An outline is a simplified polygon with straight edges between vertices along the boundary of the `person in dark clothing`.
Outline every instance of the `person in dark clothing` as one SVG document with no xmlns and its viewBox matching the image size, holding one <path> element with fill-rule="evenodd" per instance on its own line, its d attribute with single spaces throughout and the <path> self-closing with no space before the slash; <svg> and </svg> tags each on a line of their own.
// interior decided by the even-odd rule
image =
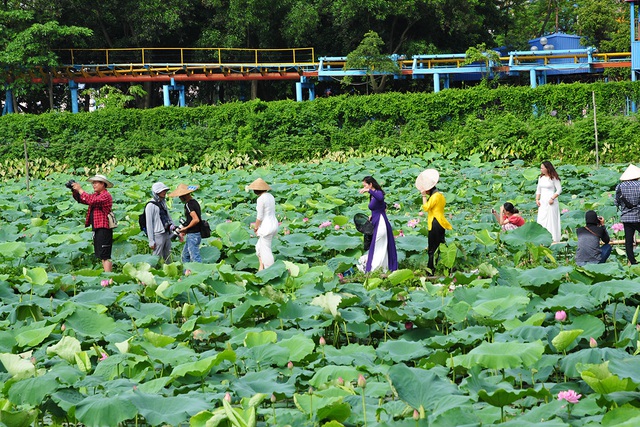
<svg viewBox="0 0 640 427">
<path fill-rule="evenodd" d="M 171 193 L 167 195 L 170 197 L 178 197 L 185 204 L 184 208 L 185 216 L 184 225 L 178 231 L 185 240 L 185 245 L 182 254 L 182 262 L 202 262 L 200 251 L 200 245 L 202 240 L 201 231 L 201 208 L 198 202 L 192 197 L 191 193 L 200 187 L 196 185 L 188 186 L 182 183 Z"/>
<path fill-rule="evenodd" d="M 576 232 L 578 239 L 578 244 L 576 254 L 576 264 L 582 266 L 587 264 L 602 263 L 606 262 L 611 253 L 612 249 L 610 243 L 610 238 L 604 224 L 604 219 L 598 216 L 595 211 L 590 210 L 585 213 L 585 219 L 586 225 L 577 229 Z M 605 244 L 600 247 L 600 240 Z"/>
<path fill-rule="evenodd" d="M 635 233 L 640 230 L 640 169 L 631 163 L 620 178 L 621 182 L 617 185 L 616 190 L 615 204 L 620 210 L 620 219 L 624 226 L 625 240 L 625 247 L 626 253 L 629 263 L 633 265 L 637 263 L 634 253 L 634 243 Z"/>
</svg>

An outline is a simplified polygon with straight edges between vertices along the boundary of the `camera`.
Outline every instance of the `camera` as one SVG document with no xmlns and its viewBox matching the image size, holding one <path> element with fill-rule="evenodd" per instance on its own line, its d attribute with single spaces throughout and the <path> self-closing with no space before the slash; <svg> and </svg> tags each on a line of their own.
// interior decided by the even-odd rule
<svg viewBox="0 0 640 427">
<path fill-rule="evenodd" d="M 69 181 L 65 183 L 65 187 L 69 188 L 67 189 L 72 189 L 74 183 L 75 185 L 76 181 L 72 179 L 70 180 Z"/>
<path fill-rule="evenodd" d="M 176 239 L 180 237 L 180 233 L 178 230 L 186 225 L 186 221 L 183 217 L 181 220 L 180 218 L 179 224 L 178 226 L 174 225 L 170 225 L 169 230 L 171 233 L 171 239 Z"/>
</svg>

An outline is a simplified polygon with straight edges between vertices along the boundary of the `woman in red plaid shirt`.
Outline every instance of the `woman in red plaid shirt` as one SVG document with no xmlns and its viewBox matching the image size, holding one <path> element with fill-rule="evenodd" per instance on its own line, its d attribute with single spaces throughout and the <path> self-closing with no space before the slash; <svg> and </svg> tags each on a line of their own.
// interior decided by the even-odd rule
<svg viewBox="0 0 640 427">
<path fill-rule="evenodd" d="M 92 226 L 94 247 L 95 256 L 102 260 L 103 267 L 105 272 L 112 272 L 111 252 L 113 239 L 113 231 L 109 226 L 108 215 L 112 209 L 112 196 L 106 189 L 114 186 L 104 175 L 97 175 L 87 180 L 92 183 L 94 194 L 89 194 L 83 190 L 80 184 L 76 182 L 72 185 L 73 197 L 78 202 L 89 206 L 85 221 L 85 227 Z"/>
</svg>

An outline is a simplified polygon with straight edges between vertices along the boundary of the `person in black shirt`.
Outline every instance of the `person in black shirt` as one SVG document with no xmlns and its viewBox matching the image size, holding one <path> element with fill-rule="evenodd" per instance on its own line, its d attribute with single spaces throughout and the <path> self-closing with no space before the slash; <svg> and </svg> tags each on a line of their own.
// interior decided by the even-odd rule
<svg viewBox="0 0 640 427">
<path fill-rule="evenodd" d="M 586 264 L 601 263 L 605 263 L 612 251 L 609 234 L 604 226 L 604 219 L 598 216 L 595 211 L 590 210 L 585 213 L 585 219 L 586 225 L 577 229 L 576 232 L 578 239 L 578 244 L 576 254 L 576 264 L 582 266 Z M 600 240 L 605 244 L 600 246 Z"/>
<path fill-rule="evenodd" d="M 185 220 L 183 226 L 177 230 L 185 240 L 185 245 L 182 254 L 182 262 L 202 262 L 199 246 L 202 240 L 201 233 L 201 209 L 199 203 L 192 197 L 191 193 L 199 188 L 197 185 L 188 186 L 181 183 L 173 192 L 168 195 L 171 197 L 178 197 L 185 205 L 184 211 L 185 213 Z"/>
</svg>

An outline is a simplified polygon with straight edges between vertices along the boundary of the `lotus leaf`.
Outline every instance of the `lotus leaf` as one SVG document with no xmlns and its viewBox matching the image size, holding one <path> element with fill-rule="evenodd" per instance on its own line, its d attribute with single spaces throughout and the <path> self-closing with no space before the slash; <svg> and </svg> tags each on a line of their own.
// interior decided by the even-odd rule
<svg viewBox="0 0 640 427">
<path fill-rule="evenodd" d="M 35 322 L 16 330 L 15 337 L 15 341 L 19 347 L 32 347 L 37 345 L 44 341 L 50 335 L 57 325 L 55 324 L 44 326 L 45 322 Z"/>
<path fill-rule="evenodd" d="M 589 364 L 579 365 L 576 367 L 580 373 L 581 378 L 597 393 L 606 394 L 621 391 L 633 391 L 638 385 L 628 378 L 622 379 L 616 375 L 612 374 L 608 368 L 609 362 L 607 361 L 600 364 Z"/>
<path fill-rule="evenodd" d="M 66 360 L 70 363 L 75 363 L 75 355 L 81 351 L 81 343 L 75 337 L 67 336 L 63 336 L 58 343 L 47 348 L 47 354 L 53 354 L 57 355 Z"/>
<path fill-rule="evenodd" d="M 28 359 L 26 359 L 16 354 L 0 353 L 0 361 L 3 365 L 6 371 L 15 379 L 22 379 L 34 377 L 36 374 L 36 370 L 34 364 Z"/>
<path fill-rule="evenodd" d="M 355 381 L 361 373 L 356 368 L 349 366 L 343 366 L 329 365 L 318 369 L 309 381 L 309 384 L 315 387 L 320 387 L 325 384 L 329 383 L 341 378 L 346 382 Z"/>
<path fill-rule="evenodd" d="M 432 410 L 438 403 L 442 399 L 447 399 L 454 395 L 462 394 L 456 385 L 449 382 L 448 380 L 441 378 L 431 371 L 417 368 L 410 368 L 401 363 L 391 367 L 388 372 L 392 385 L 396 389 L 398 396 L 410 406 L 417 409 L 422 408 L 426 411 Z"/>
<path fill-rule="evenodd" d="M 283 394 L 287 396 L 292 396 L 295 392 L 294 384 L 279 382 L 280 372 L 274 369 L 264 369 L 260 371 L 249 372 L 231 384 L 232 390 L 239 396 L 250 398 L 258 393 L 262 393 L 268 396 L 272 394 Z"/>
<path fill-rule="evenodd" d="M 8 394 L 9 400 L 16 405 L 27 405 L 35 407 L 41 404 L 46 397 L 50 395 L 58 389 L 60 385 L 56 378 L 56 374 L 50 371 L 39 377 L 23 379 L 12 384 L 9 389 Z"/>
<path fill-rule="evenodd" d="M 413 342 L 399 339 L 394 341 L 389 341 L 378 346 L 377 355 L 383 360 L 389 362 L 403 362 L 415 359 L 419 359 L 431 353 L 433 351 L 420 342 Z"/>
<path fill-rule="evenodd" d="M 312 339 L 305 337 L 301 335 L 296 335 L 288 339 L 281 340 L 278 345 L 289 350 L 289 360 L 294 362 L 298 362 L 304 359 L 312 353 L 315 347 L 315 343 Z"/>
<path fill-rule="evenodd" d="M 611 280 L 604 282 L 598 283 L 592 286 L 590 293 L 599 303 L 606 302 L 611 297 L 618 297 L 622 296 L 626 298 L 640 293 L 640 281 L 632 280 Z"/>
<path fill-rule="evenodd" d="M 75 412 L 77 418 L 84 424 L 91 427 L 114 426 L 119 424 L 124 421 L 131 419 L 137 415 L 138 411 L 130 400 L 131 396 L 125 396 L 121 395 L 115 396 L 107 396 L 99 394 L 95 394 L 87 397 L 77 404 Z"/>
<path fill-rule="evenodd" d="M 529 221 L 522 226 L 508 233 L 505 233 L 501 236 L 503 241 L 507 244 L 514 247 L 524 247 L 528 243 L 535 245 L 549 246 L 551 243 L 551 234 L 544 228 L 535 222 Z"/>
<path fill-rule="evenodd" d="M 156 394 L 148 394 L 138 391 L 127 397 L 128 401 L 135 406 L 148 423 L 153 426 L 164 424 L 177 425 L 187 420 L 192 416 L 204 410 L 209 407 L 209 403 L 199 398 L 192 396 L 163 396 Z"/>
<path fill-rule="evenodd" d="M 0 256 L 6 259 L 16 259 L 25 257 L 26 253 L 26 246 L 24 242 L 0 242 Z"/>
<path fill-rule="evenodd" d="M 572 329 L 574 330 L 563 331 L 559 332 L 552 340 L 552 344 L 556 349 L 559 352 L 565 351 L 574 341 L 574 340 L 584 332 L 582 329 Z"/>
<path fill-rule="evenodd" d="M 524 366 L 528 367 L 536 363 L 541 357 L 544 351 L 544 346 L 540 340 L 532 343 L 504 342 L 496 342 L 492 343 L 484 342 L 477 347 L 473 349 L 466 355 L 457 356 L 453 358 L 454 365 L 459 365 L 468 369 L 477 364 L 486 368 L 493 369 L 506 369 Z"/>
<path fill-rule="evenodd" d="M 604 427 L 616 427 L 620 426 L 627 427 L 631 427 L 639 425 L 640 421 L 640 409 L 629 405 L 625 405 L 620 407 L 614 408 L 606 413 L 601 420 L 601 425 Z"/>
</svg>

